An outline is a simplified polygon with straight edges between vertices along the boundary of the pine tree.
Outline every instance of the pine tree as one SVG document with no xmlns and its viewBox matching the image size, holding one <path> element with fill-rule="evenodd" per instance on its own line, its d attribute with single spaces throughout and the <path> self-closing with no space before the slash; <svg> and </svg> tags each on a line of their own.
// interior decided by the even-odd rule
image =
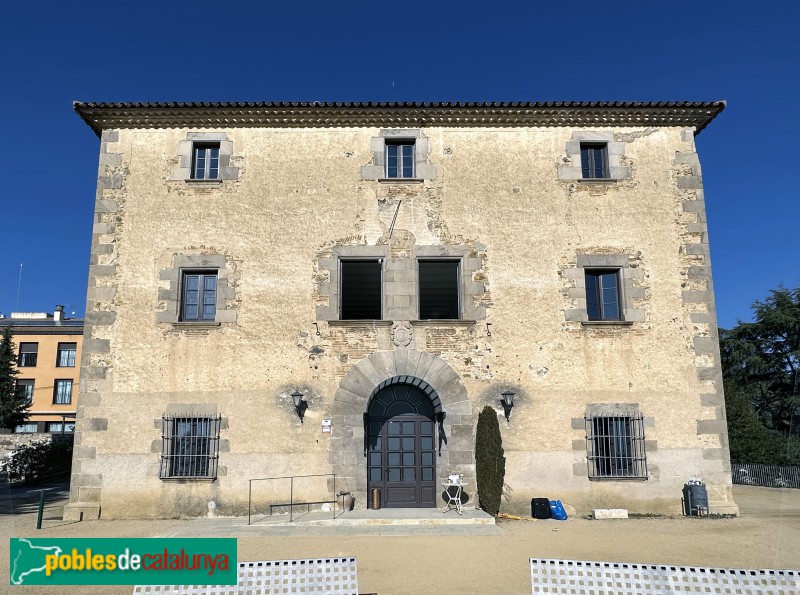
<svg viewBox="0 0 800 595">
<path fill-rule="evenodd" d="M 3 331 L 2 340 L 0 344 L 0 428 L 12 429 L 17 425 L 24 423 L 27 419 L 28 415 L 27 411 L 28 405 L 27 399 L 17 387 L 16 378 L 18 371 L 15 366 L 15 350 L 11 335 L 10 326 L 6 326 Z"/>
<path fill-rule="evenodd" d="M 720 329 L 720 344 L 729 431 L 731 461 L 739 463 L 755 463 L 781 465 L 796 465 L 800 460 L 800 287 L 790 289 L 780 287 L 769 292 L 768 297 L 753 304 L 753 322 L 740 322 L 731 330 Z"/>
<path fill-rule="evenodd" d="M 476 434 L 476 476 L 479 504 L 482 509 L 494 517 L 499 513 L 504 483 L 505 467 L 504 451 L 496 412 L 491 406 L 487 406 L 479 413 Z"/>
</svg>

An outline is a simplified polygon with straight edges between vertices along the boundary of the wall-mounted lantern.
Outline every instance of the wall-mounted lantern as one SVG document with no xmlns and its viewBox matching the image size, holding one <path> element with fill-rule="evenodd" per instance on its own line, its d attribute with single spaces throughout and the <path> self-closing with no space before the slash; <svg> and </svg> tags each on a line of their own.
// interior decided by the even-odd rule
<svg viewBox="0 0 800 595">
<path fill-rule="evenodd" d="M 506 420 L 510 423 L 510 417 L 511 411 L 514 406 L 514 399 L 515 393 L 510 390 L 505 390 L 501 395 L 501 404 L 502 404 Z"/>
<path fill-rule="evenodd" d="M 303 393 L 302 393 L 296 389 L 290 394 L 291 396 L 298 416 L 300 419 L 302 425 L 304 418 L 305 411 L 308 407 L 307 401 L 303 399 Z"/>
</svg>

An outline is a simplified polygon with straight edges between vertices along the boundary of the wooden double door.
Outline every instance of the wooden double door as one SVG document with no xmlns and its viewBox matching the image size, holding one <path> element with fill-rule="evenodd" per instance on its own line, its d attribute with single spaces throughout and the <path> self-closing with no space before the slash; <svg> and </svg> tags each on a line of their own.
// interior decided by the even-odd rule
<svg viewBox="0 0 800 595">
<path fill-rule="evenodd" d="M 368 421 L 368 494 L 374 488 L 381 489 L 381 506 L 391 508 L 436 507 L 435 427 L 433 410 L 427 396 L 420 390 L 410 385 L 397 384 L 386 387 L 375 396 L 370 406 Z"/>
</svg>

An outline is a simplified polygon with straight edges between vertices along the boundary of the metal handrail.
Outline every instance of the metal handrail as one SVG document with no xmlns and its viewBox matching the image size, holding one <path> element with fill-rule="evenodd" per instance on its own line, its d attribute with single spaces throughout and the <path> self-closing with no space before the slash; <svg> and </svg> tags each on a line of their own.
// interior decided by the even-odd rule
<svg viewBox="0 0 800 595">
<path fill-rule="evenodd" d="M 257 478 L 249 479 L 248 498 L 248 525 L 251 525 L 252 498 L 252 487 L 254 481 L 262 481 L 290 479 L 290 502 L 288 503 L 290 512 L 290 517 L 289 522 L 293 522 L 293 508 L 295 504 L 293 498 L 293 486 L 295 478 L 329 477 L 333 477 L 333 489 L 334 499 L 336 496 L 336 474 L 311 474 L 313 475 L 290 476 L 263 478 Z M 333 518 L 336 519 L 336 510 L 334 505 L 333 510 Z M 297 502 L 301 505 L 305 503 Z M 336 502 L 335 498 L 332 502 Z"/>
</svg>

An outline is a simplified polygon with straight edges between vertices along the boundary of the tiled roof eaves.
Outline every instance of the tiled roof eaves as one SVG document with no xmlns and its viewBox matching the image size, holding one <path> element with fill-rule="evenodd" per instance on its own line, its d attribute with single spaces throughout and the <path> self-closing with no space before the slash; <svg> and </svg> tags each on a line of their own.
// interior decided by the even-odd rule
<svg viewBox="0 0 800 595">
<path fill-rule="evenodd" d="M 23 321 L 11 319 L 2 319 L 0 322 L 0 327 L 8 326 L 12 328 L 12 335 L 82 335 L 84 331 L 84 319 L 78 319 L 58 322 L 54 321 Z"/>
<path fill-rule="evenodd" d="M 290 127 L 425 126 L 460 127 L 553 126 L 694 126 L 696 135 L 725 108 L 725 101 L 705 102 L 482 102 L 164 102 L 149 102 L 101 103 L 76 101 L 73 105 L 77 113 L 99 136 L 102 130 L 124 128 L 225 127 Z"/>
</svg>

